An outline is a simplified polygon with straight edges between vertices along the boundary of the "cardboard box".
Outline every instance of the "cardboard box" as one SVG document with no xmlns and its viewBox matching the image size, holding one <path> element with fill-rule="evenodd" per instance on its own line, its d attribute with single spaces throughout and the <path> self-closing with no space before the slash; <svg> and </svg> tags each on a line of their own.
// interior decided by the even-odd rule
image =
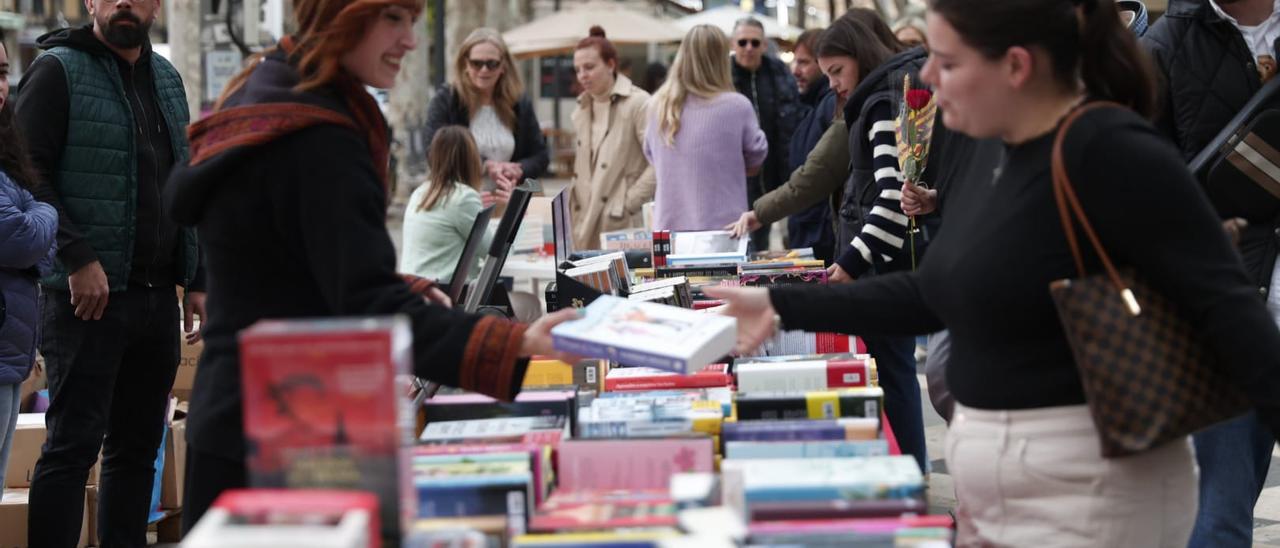
<svg viewBox="0 0 1280 548">
<path fill-rule="evenodd" d="M 13 438 L 13 442 L 5 474 L 5 487 L 14 488 L 29 488 L 37 462 L 41 454 L 43 444 L 46 438 L 46 431 L 43 413 L 24 413 L 19 415 Z"/>
<path fill-rule="evenodd" d="M 0 499 L 0 548 L 20 548 L 28 546 L 27 524 L 29 508 L 28 497 L 29 489 L 6 489 Z M 85 505 L 77 548 L 84 548 L 89 546 L 89 521 L 88 494 L 86 490 Z"/>
<path fill-rule="evenodd" d="M 177 398 L 182 401 L 189 401 L 192 388 L 194 384 L 196 369 L 203 350 L 203 340 L 193 345 L 188 345 L 185 340 L 185 332 L 184 337 L 180 344 L 181 350 L 180 360 L 172 391 Z M 200 328 L 197 322 L 196 329 Z"/>
<path fill-rule="evenodd" d="M 45 415 L 41 413 L 24 413 L 19 415 L 15 429 L 13 442 L 5 474 L 5 485 L 0 487 L 17 488 L 29 488 L 46 438 Z M 97 485 L 100 476 L 101 456 L 90 471 L 86 483 L 88 485 Z M 6 548 L 1 543 L 0 548 Z"/>
<path fill-rule="evenodd" d="M 45 374 L 43 357 L 37 354 L 34 365 L 28 378 L 21 384 L 19 394 L 19 409 L 24 412 L 30 409 L 36 392 L 47 388 L 47 379 Z"/>
<path fill-rule="evenodd" d="M 164 469 L 162 479 L 161 508 L 166 509 L 175 509 L 181 507 L 183 498 L 185 475 L 186 442 L 185 437 L 185 420 L 178 420 L 173 423 L 166 441 Z"/>
</svg>

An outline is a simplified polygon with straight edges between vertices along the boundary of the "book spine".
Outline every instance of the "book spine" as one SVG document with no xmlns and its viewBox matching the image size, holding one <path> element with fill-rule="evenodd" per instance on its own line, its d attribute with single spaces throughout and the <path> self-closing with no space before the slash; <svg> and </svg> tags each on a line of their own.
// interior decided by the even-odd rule
<svg viewBox="0 0 1280 548">
<path fill-rule="evenodd" d="M 817 485 L 802 485 L 759 487 L 745 486 L 745 499 L 748 504 L 756 502 L 787 502 L 794 501 L 896 499 L 918 498 L 924 493 L 920 484 L 904 485 L 884 485 L 869 478 L 865 483 L 847 484 L 839 485 L 828 483 Z"/>
<path fill-rule="evenodd" d="M 741 430 L 731 429 L 737 424 L 726 422 L 721 436 L 725 442 L 734 441 L 770 441 L 811 440 L 815 441 L 828 440 L 844 440 L 849 435 L 845 427 L 835 426 L 823 426 L 818 428 L 806 429 L 781 428 L 774 430 Z"/>
<path fill-rule="evenodd" d="M 690 375 L 678 375 L 638 377 L 606 378 L 605 383 L 605 391 L 638 391 L 680 389 L 705 388 L 728 386 L 732 383 L 727 374 L 713 374 L 699 373 Z"/>
<path fill-rule="evenodd" d="M 580 437 L 585 438 L 604 438 L 608 439 L 650 437 L 656 437 L 687 433 L 693 431 L 693 425 L 691 421 L 644 421 L 621 420 L 617 421 L 592 421 L 580 423 Z"/>
<path fill-rule="evenodd" d="M 739 277 L 737 265 L 726 265 L 724 266 L 689 266 L 681 267 L 669 266 L 657 267 L 655 271 L 655 276 L 660 279 L 665 278 L 679 277 L 694 278 L 704 278 Z"/>
<path fill-rule="evenodd" d="M 770 521 L 861 518 L 895 518 L 904 514 L 923 514 L 927 512 L 927 506 L 923 501 L 913 498 L 885 500 L 836 501 L 811 503 L 797 502 L 775 503 L 762 502 L 752 505 L 750 509 L 750 517 L 752 521 Z"/>
<path fill-rule="evenodd" d="M 524 488 L 507 485 L 485 486 L 481 485 L 456 487 L 432 484 L 424 484 L 418 483 L 418 518 L 430 518 L 493 515 L 508 515 L 510 507 L 509 495 L 513 493 L 518 494 L 523 502 Z"/>
<path fill-rule="evenodd" d="M 839 458 L 881 456 L 888 456 L 888 445 L 883 439 L 868 440 L 802 441 L 762 442 L 744 441 L 734 441 L 725 443 L 725 454 L 727 458 L 738 459 L 818 458 Z"/>
<path fill-rule="evenodd" d="M 649 367 L 686 374 L 688 366 L 687 360 L 648 353 L 560 335 L 553 334 L 553 347 L 557 350 L 585 357 L 597 358 L 610 360 L 624 365 Z"/>
</svg>

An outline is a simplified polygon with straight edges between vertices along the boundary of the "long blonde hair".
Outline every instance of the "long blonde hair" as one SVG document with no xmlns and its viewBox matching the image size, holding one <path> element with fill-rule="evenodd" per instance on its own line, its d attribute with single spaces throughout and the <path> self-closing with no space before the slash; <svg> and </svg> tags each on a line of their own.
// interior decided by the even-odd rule
<svg viewBox="0 0 1280 548">
<path fill-rule="evenodd" d="M 485 42 L 499 49 L 503 72 L 496 83 L 492 96 L 492 105 L 500 121 L 509 129 L 514 130 L 516 125 L 515 107 L 524 91 L 523 85 L 508 49 L 499 32 L 491 28 L 478 28 L 468 35 L 460 47 L 454 64 L 455 82 L 454 87 L 469 115 L 473 115 L 480 107 L 481 93 L 472 83 L 467 74 L 470 51 L 477 45 Z"/>
<path fill-rule="evenodd" d="M 685 100 L 691 94 L 705 98 L 711 98 L 721 93 L 734 91 L 731 74 L 728 39 L 719 28 L 709 25 L 698 25 L 689 30 L 680 45 L 666 81 L 654 94 L 653 103 L 659 128 L 664 134 L 664 140 L 670 146 L 674 146 L 674 139 L 680 128 L 680 119 Z"/>
</svg>

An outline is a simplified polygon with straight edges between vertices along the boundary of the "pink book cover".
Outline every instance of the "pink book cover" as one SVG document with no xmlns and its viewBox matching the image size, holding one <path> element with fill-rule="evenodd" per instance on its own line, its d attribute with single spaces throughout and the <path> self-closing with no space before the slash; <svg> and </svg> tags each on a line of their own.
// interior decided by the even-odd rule
<svg viewBox="0 0 1280 548">
<path fill-rule="evenodd" d="M 671 439 L 583 440 L 566 440 L 560 444 L 558 459 L 559 489 L 566 491 L 625 489 L 667 489 L 673 474 L 684 472 L 712 472 L 714 461 L 712 440 L 709 436 Z"/>
</svg>

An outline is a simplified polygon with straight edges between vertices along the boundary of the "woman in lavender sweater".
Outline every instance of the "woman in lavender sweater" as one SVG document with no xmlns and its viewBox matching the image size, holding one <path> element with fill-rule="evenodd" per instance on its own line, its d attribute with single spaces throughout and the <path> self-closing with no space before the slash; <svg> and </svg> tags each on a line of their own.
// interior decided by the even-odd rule
<svg viewBox="0 0 1280 548">
<path fill-rule="evenodd" d="M 717 27 L 700 25 L 689 31 L 680 46 L 667 80 L 652 98 L 644 145 L 644 153 L 656 170 L 656 187 L 654 229 L 682 231 L 717 230 L 735 221 L 748 208 L 745 177 L 759 169 L 767 154 L 766 137 L 759 127 L 755 112 L 749 100 L 735 91 L 732 82 L 727 38 Z"/>
</svg>

